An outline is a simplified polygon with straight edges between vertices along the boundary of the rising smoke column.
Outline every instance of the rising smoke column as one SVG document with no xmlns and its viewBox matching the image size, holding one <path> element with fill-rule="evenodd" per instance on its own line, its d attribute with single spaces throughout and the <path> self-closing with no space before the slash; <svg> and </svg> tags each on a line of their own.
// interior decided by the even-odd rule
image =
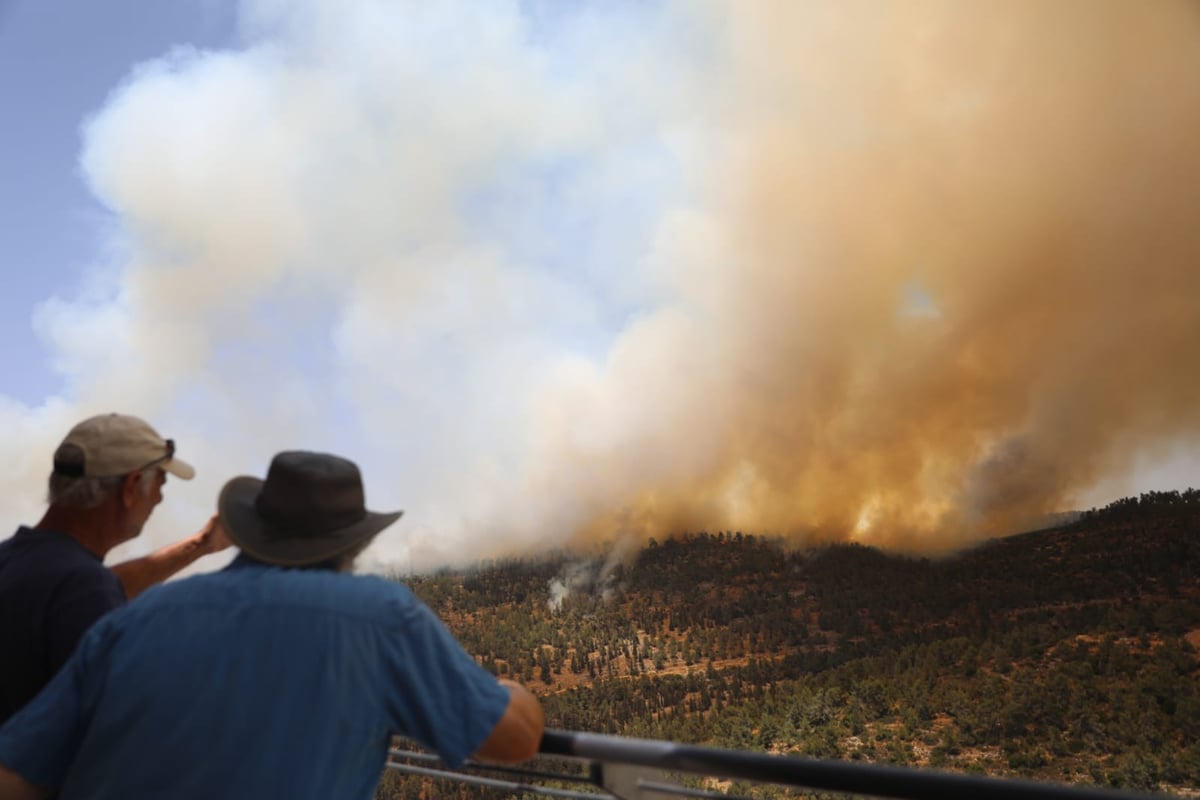
<svg viewBox="0 0 1200 800">
<path fill-rule="evenodd" d="M 574 414 L 562 418 L 560 448 L 598 490 L 589 531 L 745 528 L 793 535 L 804 541 L 853 537 L 888 546 L 937 551 L 980 536 L 1015 531 L 1042 513 L 1061 509 L 1100 478 L 1128 469 L 1139 452 L 1175 441 L 1195 441 L 1200 427 L 1200 373 L 1189 366 L 1200 343 L 1200 152 L 1190 141 L 1200 124 L 1200 14 L 1194 4 L 1062 3 L 928 4 L 743 4 L 730 7 L 728 64 L 711 153 L 707 218 L 667 226 L 662 257 L 676 270 L 682 303 L 628 331 Z M 622 426 L 611 449 L 580 441 L 575 428 L 615 407 L 635 424 Z"/>
</svg>

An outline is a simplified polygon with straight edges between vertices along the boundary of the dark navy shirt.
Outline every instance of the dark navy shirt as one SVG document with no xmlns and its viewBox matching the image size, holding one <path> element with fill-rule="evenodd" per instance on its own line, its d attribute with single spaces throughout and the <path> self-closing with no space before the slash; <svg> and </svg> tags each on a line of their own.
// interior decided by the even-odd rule
<svg viewBox="0 0 1200 800">
<path fill-rule="evenodd" d="M 125 603 L 124 590 L 117 576 L 104 566 L 101 559 L 71 537 L 58 531 L 21 527 L 12 537 L 0 544 L 0 724 L 27 703 L 46 685 L 68 659 L 85 632 L 103 615 Z"/>
<path fill-rule="evenodd" d="M 32 782 L 59 790 L 59 798 L 210 798 L 368 799 L 374 795 L 392 732 L 412 737 L 438 753 L 447 764 L 459 764 L 483 743 L 508 707 L 509 691 L 467 654 L 431 611 L 398 582 L 319 570 L 282 569 L 240 560 L 221 572 L 195 576 L 153 588 L 97 623 L 50 686 L 0 729 L 0 762 Z"/>
</svg>

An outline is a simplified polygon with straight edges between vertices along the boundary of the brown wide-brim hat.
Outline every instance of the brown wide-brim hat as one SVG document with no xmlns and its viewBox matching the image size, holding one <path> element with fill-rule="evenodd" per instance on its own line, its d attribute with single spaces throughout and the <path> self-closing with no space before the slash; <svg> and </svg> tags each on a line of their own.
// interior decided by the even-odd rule
<svg viewBox="0 0 1200 800">
<path fill-rule="evenodd" d="M 221 492 L 218 505 L 221 520 L 232 542 L 248 555 L 261 562 L 283 566 L 306 566 L 329 560 L 365 545 L 376 535 L 401 517 L 402 511 L 383 513 L 366 510 L 360 471 L 353 462 L 334 455 L 302 451 L 286 451 L 275 455 L 265 480 L 249 476 L 236 477 L 227 482 Z"/>
</svg>

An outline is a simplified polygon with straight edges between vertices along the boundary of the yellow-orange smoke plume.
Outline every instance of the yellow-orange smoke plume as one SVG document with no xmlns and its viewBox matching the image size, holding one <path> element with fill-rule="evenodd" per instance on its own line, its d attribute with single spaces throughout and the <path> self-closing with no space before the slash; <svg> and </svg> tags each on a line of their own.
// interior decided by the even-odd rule
<svg viewBox="0 0 1200 800">
<path fill-rule="evenodd" d="M 1136 454 L 1168 442 L 1194 441 L 1200 424 L 1200 19 L 1195 3 L 1116 2 L 1042 2 L 857 4 L 739 3 L 729 8 L 726 70 L 711 87 L 713 142 L 694 162 L 705 207 L 664 227 L 657 256 L 676 280 L 685 301 L 630 328 L 600 375 L 575 376 L 554 419 L 550 464 L 573 468 L 538 476 L 537 487 L 553 492 L 584 480 L 587 536 L 625 529 L 660 535 L 691 528 L 770 531 L 811 541 L 855 537 L 880 545 L 935 551 L 1024 526 L 1039 514 L 1061 509 L 1098 480 L 1128 468 Z M 581 431 L 622 403 L 622 425 L 616 437 Z"/>
</svg>

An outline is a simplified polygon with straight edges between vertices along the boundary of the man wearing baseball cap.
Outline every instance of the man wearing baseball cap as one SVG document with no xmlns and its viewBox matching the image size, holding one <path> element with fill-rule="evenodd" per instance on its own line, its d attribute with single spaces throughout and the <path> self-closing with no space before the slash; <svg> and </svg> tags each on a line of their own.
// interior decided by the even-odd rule
<svg viewBox="0 0 1200 800">
<path fill-rule="evenodd" d="M 95 416 L 76 424 L 55 451 L 48 493 L 49 507 L 35 527 L 21 526 L 11 538 L 0 543 L 0 684 L 0 724 L 30 701 L 66 662 L 81 637 L 98 618 L 205 555 L 230 545 L 216 515 L 193 536 L 140 558 L 107 568 L 102 561 L 113 547 L 138 536 L 161 496 L 167 474 L 186 480 L 193 478 L 194 468 L 176 456 L 174 442 L 159 435 L 148 423 L 137 417 L 115 413 Z"/>
</svg>

